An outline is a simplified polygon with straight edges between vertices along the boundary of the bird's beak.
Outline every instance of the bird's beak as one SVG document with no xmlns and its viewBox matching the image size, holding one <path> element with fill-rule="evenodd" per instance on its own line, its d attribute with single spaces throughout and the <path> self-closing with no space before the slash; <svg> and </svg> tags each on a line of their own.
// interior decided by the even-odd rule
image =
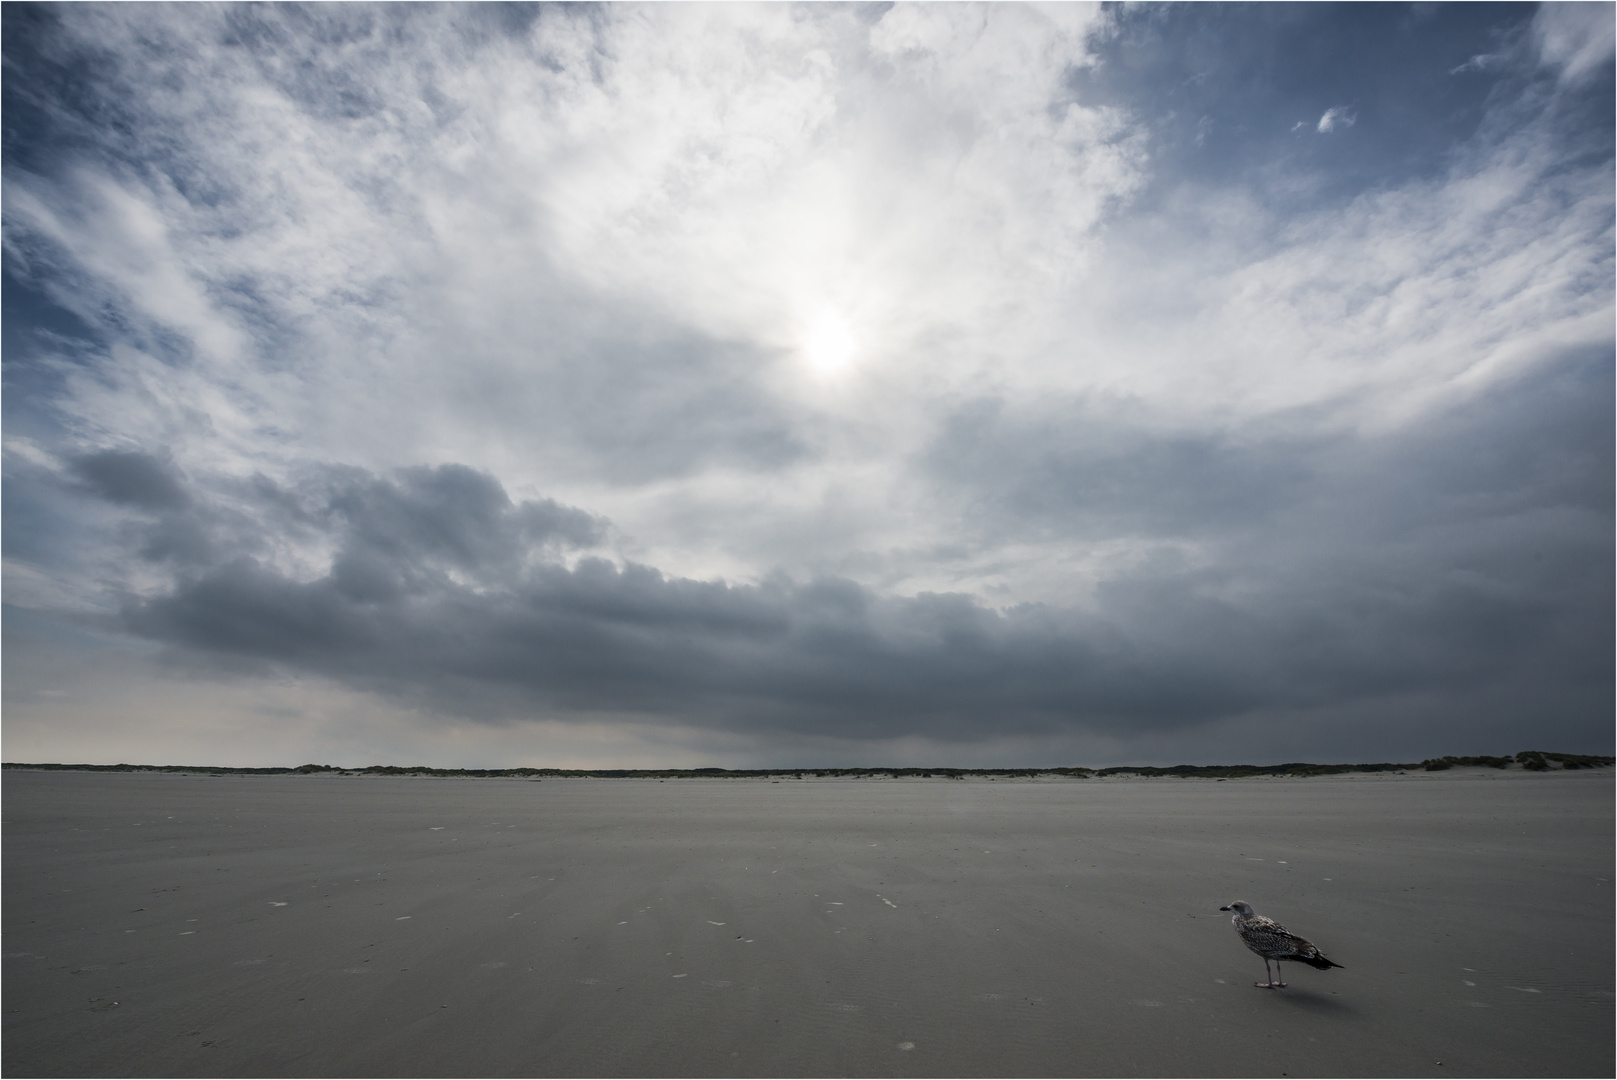
<svg viewBox="0 0 1617 1080">
<path fill-rule="evenodd" d="M 1222 906 L 1218 909 L 1221 911 L 1229 911 L 1232 909 L 1227 906 Z"/>
</svg>

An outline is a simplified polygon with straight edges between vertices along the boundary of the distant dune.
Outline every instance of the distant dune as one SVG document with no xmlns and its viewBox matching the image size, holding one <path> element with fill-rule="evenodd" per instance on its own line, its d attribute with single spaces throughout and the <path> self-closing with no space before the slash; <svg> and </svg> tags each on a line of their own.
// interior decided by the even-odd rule
<svg viewBox="0 0 1617 1080">
<path fill-rule="evenodd" d="M 1457 767 L 1520 768 L 1533 771 L 1613 767 L 1617 758 L 1530 750 L 1511 756 L 1448 756 L 1407 763 L 1390 762 L 1321 764 L 1297 762 L 1269 765 L 1205 765 L 1024 768 L 892 767 L 747 769 L 700 768 L 694 769 L 617 769 L 595 770 L 539 768 L 463 769 L 421 766 L 375 765 L 357 768 L 318 764 L 284 767 L 243 768 L 215 766 L 5 762 L 4 769 L 110 772 L 158 772 L 245 775 L 321 774 L 490 778 L 588 777 L 593 778 L 831 778 L 886 777 L 915 779 L 1012 778 L 1101 778 L 1119 776 L 1213 778 L 1222 779 L 1262 776 L 1318 776 L 1360 773 L 1438 772 Z"/>
</svg>

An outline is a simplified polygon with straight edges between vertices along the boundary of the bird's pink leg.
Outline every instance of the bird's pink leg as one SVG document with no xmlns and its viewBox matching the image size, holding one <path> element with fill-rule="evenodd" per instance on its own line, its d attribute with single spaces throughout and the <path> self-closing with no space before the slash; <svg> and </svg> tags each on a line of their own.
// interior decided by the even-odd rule
<svg viewBox="0 0 1617 1080">
<path fill-rule="evenodd" d="M 1281 972 L 1281 962 L 1276 959 L 1275 966 L 1275 979 L 1273 986 L 1279 988 L 1283 988 L 1287 985 L 1283 980 L 1283 976 Z"/>
<path fill-rule="evenodd" d="M 1256 988 L 1284 988 L 1287 984 L 1280 979 L 1280 962 L 1276 959 L 1274 967 L 1274 974 L 1270 974 L 1269 959 L 1265 958 L 1266 975 L 1270 981 L 1263 983 L 1254 983 Z"/>
</svg>

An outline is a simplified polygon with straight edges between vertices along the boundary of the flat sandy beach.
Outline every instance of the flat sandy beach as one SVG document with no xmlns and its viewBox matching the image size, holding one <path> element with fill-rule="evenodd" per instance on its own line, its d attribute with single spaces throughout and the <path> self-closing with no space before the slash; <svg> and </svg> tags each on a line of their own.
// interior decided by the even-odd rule
<svg viewBox="0 0 1617 1080">
<path fill-rule="evenodd" d="M 222 1075 L 818 1075 L 1611 1076 L 1614 1070 L 1613 771 L 1455 770 L 1438 774 L 1242 780 L 482 780 L 321 776 L 260 777 L 7 771 L 4 777 L 4 1070 L 7 1076 Z M 1323 972 L 1287 964 L 1285 991 L 1254 990 L 1264 971 L 1217 908 L 1239 898 L 1311 939 L 1346 969 Z"/>
</svg>

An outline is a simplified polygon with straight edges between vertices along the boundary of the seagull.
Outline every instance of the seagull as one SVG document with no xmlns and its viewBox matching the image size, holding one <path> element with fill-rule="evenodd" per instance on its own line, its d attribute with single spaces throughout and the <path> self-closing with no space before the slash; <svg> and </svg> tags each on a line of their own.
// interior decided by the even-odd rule
<svg viewBox="0 0 1617 1080">
<path fill-rule="evenodd" d="M 1275 960 L 1275 974 L 1266 982 L 1253 984 L 1259 988 L 1284 988 L 1287 984 L 1280 980 L 1280 960 L 1291 960 L 1305 963 L 1322 970 L 1343 966 L 1324 957 L 1316 946 L 1304 939 L 1291 933 L 1272 919 L 1255 914 L 1249 904 L 1243 901 L 1236 901 L 1218 910 L 1234 912 L 1232 923 L 1243 942 L 1250 950 L 1264 958 L 1267 977 L 1269 973 L 1269 960 Z"/>
</svg>

